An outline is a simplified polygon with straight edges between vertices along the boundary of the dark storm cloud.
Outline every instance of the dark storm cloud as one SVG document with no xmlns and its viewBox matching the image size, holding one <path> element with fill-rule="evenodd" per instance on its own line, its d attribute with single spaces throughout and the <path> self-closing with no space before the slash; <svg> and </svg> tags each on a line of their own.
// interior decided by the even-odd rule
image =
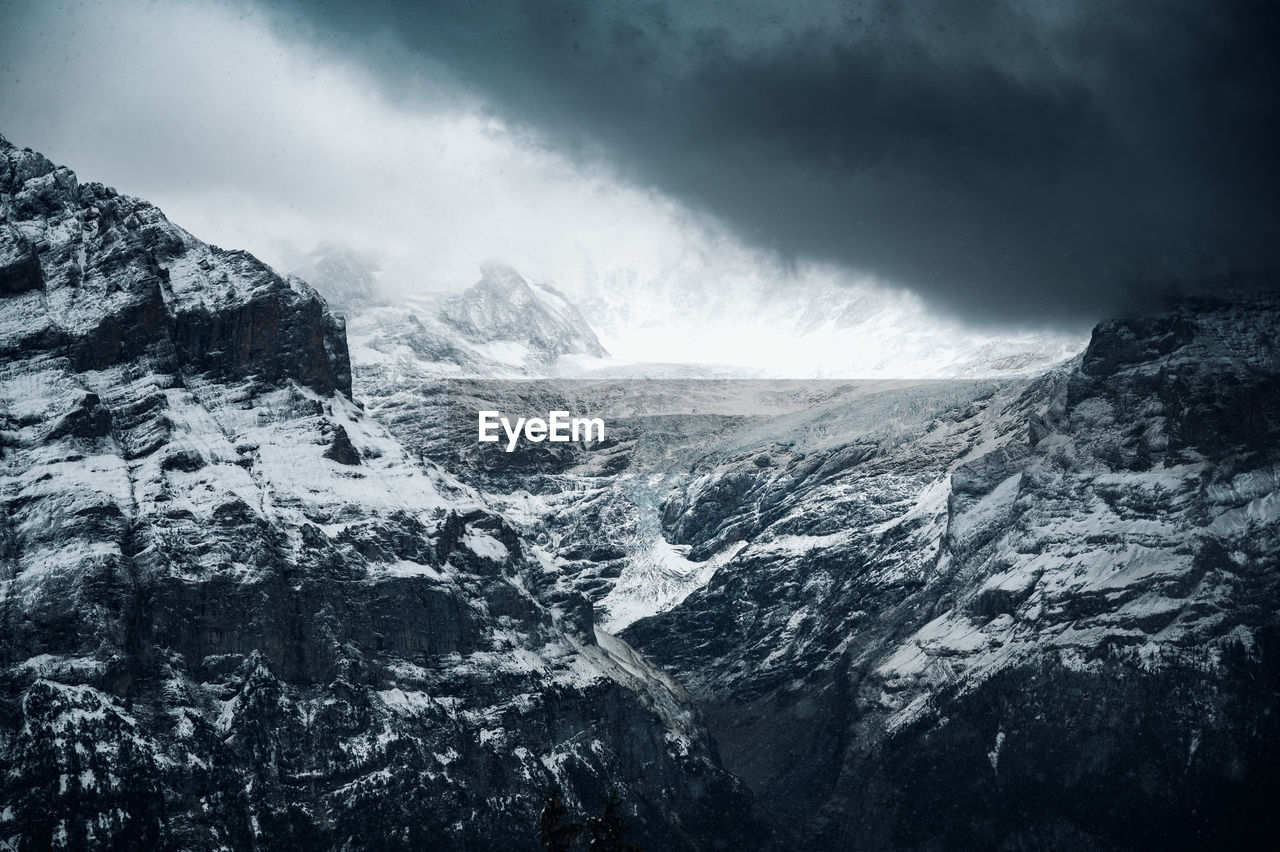
<svg viewBox="0 0 1280 852">
<path fill-rule="evenodd" d="M 544 143 L 589 159 L 603 157 L 630 178 L 719 216 L 748 240 L 790 257 L 833 261 L 907 287 L 968 317 L 1001 320 L 1065 320 L 1099 316 L 1140 294 L 1214 275 L 1272 269 L 1280 258 L 1280 177 L 1276 107 L 1278 16 L 1266 2 L 1076 3 L 647 4 L 590 2 L 384 2 L 276 6 L 279 30 L 309 38 L 374 69 L 391 91 L 409 93 L 422 69 L 443 67 L 483 96 L 500 116 L 531 128 Z"/>
</svg>

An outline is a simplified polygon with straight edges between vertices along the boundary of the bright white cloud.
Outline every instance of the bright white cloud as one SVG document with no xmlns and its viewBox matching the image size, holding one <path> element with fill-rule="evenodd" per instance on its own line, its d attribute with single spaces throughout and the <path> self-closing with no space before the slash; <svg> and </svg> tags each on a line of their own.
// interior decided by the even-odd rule
<svg viewBox="0 0 1280 852">
<path fill-rule="evenodd" d="M 0 34 L 0 99 L 4 134 L 70 165 L 82 176 L 155 201 L 171 218 L 208 242 L 251 251 L 285 270 L 321 241 L 341 243 L 383 259 L 383 283 L 404 291 L 458 287 L 473 281 L 480 262 L 499 258 L 577 295 L 618 353 L 632 359 L 772 365 L 797 374 L 839 374 L 880 362 L 880 373 L 935 373 L 938 349 L 907 344 L 904 329 L 921 341 L 947 340 L 947 352 L 986 339 L 932 317 L 916 300 L 817 266 L 787 267 L 663 196 L 622 182 L 603 164 L 587 165 L 568 159 L 498 120 L 454 86 L 443 69 L 423 77 L 413 99 L 391 103 L 361 70 L 321 54 L 304 39 L 280 40 L 260 14 L 238 6 L 91 1 L 68 12 L 51 5 L 31 6 Z M 822 310 L 836 301 L 873 317 L 848 317 L 842 332 Z"/>
<path fill-rule="evenodd" d="M 6 135 L 74 166 L 81 175 L 155 201 L 176 221 L 211 242 L 250 249 L 276 264 L 286 264 L 321 241 L 339 241 L 389 259 L 388 273 L 405 285 L 465 282 L 483 259 L 498 257 L 547 277 L 571 271 L 587 257 L 610 265 L 658 268 L 706 227 L 665 199 L 612 180 L 603 168 L 581 168 L 486 115 L 483 106 L 449 89 L 444 79 L 424 81 L 424 94 L 410 105 L 389 103 L 358 70 L 318 55 L 300 42 L 280 42 L 260 16 L 236 8 L 114 3 L 85 5 L 70 16 L 46 9 L 24 19 L 25 32 L 11 32 L 5 41 L 15 54 L 3 84 Z"/>
</svg>

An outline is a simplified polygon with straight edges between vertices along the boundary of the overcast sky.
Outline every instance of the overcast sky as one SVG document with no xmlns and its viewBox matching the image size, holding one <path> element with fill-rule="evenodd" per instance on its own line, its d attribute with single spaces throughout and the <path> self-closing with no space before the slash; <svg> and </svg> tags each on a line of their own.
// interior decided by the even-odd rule
<svg viewBox="0 0 1280 852">
<path fill-rule="evenodd" d="M 907 289 L 935 309 L 974 323 L 1078 327 L 1124 307 L 1131 296 L 1225 272 L 1273 269 L 1280 253 L 1280 168 L 1277 164 L 1277 16 L 1265 2 L 894 3 L 762 2 L 399 2 L 254 3 L 223 4 L 0 4 L 0 133 L 130 193 L 150 197 L 200 237 L 250 249 L 283 266 L 322 239 L 338 239 L 389 258 L 388 276 L 415 286 L 455 283 L 486 258 L 503 258 L 544 277 L 569 276 L 585 262 L 654 274 L 689 253 L 772 269 L 780 286 L 804 286 L 806 268 Z"/>
<path fill-rule="evenodd" d="M 567 274 L 590 255 L 619 264 L 659 264 L 682 246 L 703 242 L 705 229 L 679 205 L 651 190 L 617 181 L 606 166 L 577 163 L 528 138 L 528 131 L 506 122 L 441 69 L 417 79 L 411 100 L 388 90 L 365 67 L 334 52 L 273 33 L 262 10 L 249 5 L 111 2 L 58 7 L 53 4 L 6 6 L 0 33 L 0 133 L 74 168 L 83 180 L 99 180 L 158 203 L 172 219 L 202 238 L 228 247 L 247 248 L 284 269 L 320 242 L 344 243 L 389 261 L 392 282 L 408 287 L 452 287 L 472 282 L 486 259 L 502 259 L 547 278 Z"/>
</svg>

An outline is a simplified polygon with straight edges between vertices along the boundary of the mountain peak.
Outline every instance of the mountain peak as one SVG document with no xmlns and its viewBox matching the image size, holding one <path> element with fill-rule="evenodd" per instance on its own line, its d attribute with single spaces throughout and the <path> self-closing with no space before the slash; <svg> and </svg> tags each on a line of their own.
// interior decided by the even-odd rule
<svg viewBox="0 0 1280 852">
<path fill-rule="evenodd" d="M 582 354 L 604 358 L 607 353 L 577 307 L 562 294 L 550 286 L 531 281 L 507 264 L 490 262 L 482 265 L 480 280 L 445 303 L 441 313 L 443 320 L 474 340 L 485 342 L 510 341 L 526 345 L 552 358 L 568 354 Z"/>
<path fill-rule="evenodd" d="M 382 302 L 376 276 L 377 262 L 370 256 L 342 243 L 326 242 L 316 246 L 292 272 L 316 289 L 335 311 L 345 315 Z"/>
<path fill-rule="evenodd" d="M 15 194 L 22 190 L 27 181 L 49 175 L 60 170 L 59 167 L 42 154 L 29 149 L 19 148 L 0 135 L 0 193 Z M 61 169 L 74 180 L 75 176 L 69 169 Z"/>
<path fill-rule="evenodd" d="M 501 261 L 488 261 L 480 265 L 482 281 L 489 281 L 516 286 L 523 285 L 528 286 L 527 280 L 511 265 Z"/>
</svg>

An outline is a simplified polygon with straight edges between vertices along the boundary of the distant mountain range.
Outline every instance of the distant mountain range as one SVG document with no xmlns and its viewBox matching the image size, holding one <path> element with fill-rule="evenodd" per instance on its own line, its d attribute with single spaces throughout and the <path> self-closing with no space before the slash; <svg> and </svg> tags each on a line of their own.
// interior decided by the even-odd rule
<svg viewBox="0 0 1280 852">
<path fill-rule="evenodd" d="M 554 590 L 558 570 L 545 553 L 452 474 L 413 455 L 355 402 L 343 325 L 301 278 L 280 276 L 248 254 L 210 247 L 168 221 L 156 207 L 94 183 L 0 139 L 0 758 L 0 848 L 307 849 L 534 848 L 543 798 L 553 787 L 578 816 L 596 812 L 611 789 L 624 798 L 632 839 L 654 849 L 703 849 L 723 841 L 740 847 L 766 835 L 744 786 L 721 768 L 696 711 L 683 689 L 619 640 L 594 633 L 589 600 Z M 467 296 L 449 304 L 466 317 Z"/>
<path fill-rule="evenodd" d="M 493 264 L 465 291 L 405 299 L 382 293 L 368 260 L 330 246 L 284 277 L 247 254 L 203 244 L 157 210 L 0 141 L 0 848 L 537 849 L 541 804 L 553 788 L 579 819 L 616 791 L 634 843 L 646 849 L 1268 848 L 1280 778 L 1280 301 L 1271 293 L 1224 285 L 1217 295 L 1098 325 L 1084 350 L 1066 361 L 1051 335 L 1014 350 L 937 342 L 948 378 L 796 380 L 675 360 L 659 367 L 610 357 L 594 324 L 611 311 Z M 509 454 L 474 441 L 480 406 L 513 411 L 587 410 L 608 419 L 608 440 L 590 445 L 533 445 Z M 832 347 L 865 332 L 911 338 L 902 310 L 846 303 L 810 316 Z M 689 290 L 691 327 L 721 323 L 700 290 Z M 774 317 L 783 334 L 797 333 L 793 300 Z"/>
<path fill-rule="evenodd" d="M 484 265 L 479 280 L 459 293 L 425 292 L 410 296 L 379 293 L 373 260 L 351 249 L 329 245 L 319 247 L 293 272 L 315 286 L 335 309 L 349 318 L 353 349 L 372 348 L 379 354 L 356 360 L 397 369 L 402 375 L 492 377 L 567 377 L 601 379 L 750 378 L 789 379 L 933 379 L 1031 376 L 1076 355 L 1087 341 L 1076 335 L 1054 331 L 1015 333 L 977 332 L 934 317 L 907 295 L 833 283 L 784 289 L 748 282 L 727 292 L 700 278 L 695 269 L 676 269 L 658 282 L 621 277 L 584 279 L 575 289 L 562 291 L 501 264 Z M 615 339 L 622 348 L 622 357 L 607 352 L 602 339 Z"/>
<path fill-rule="evenodd" d="M 559 593 L 583 592 L 595 602 L 597 620 L 672 670 L 705 711 L 727 767 L 746 780 L 786 844 L 817 848 L 1159 848 L 1254 842 L 1265 836 L 1268 797 L 1278 788 L 1275 645 L 1280 597 L 1280 355 L 1280 303 L 1264 292 L 1224 287 L 1222 297 L 1177 303 L 1162 315 L 1104 322 L 1076 358 L 1029 376 L 1018 361 L 1005 375 L 943 381 L 746 381 L 676 378 L 636 381 L 600 370 L 590 380 L 454 383 L 445 400 L 371 382 L 362 392 L 400 438 L 480 488 L 524 536 L 543 542 L 560 568 Z M 534 408 L 575 404 L 608 414 L 615 440 L 591 452 L 507 458 L 470 451 L 470 435 L 440 408 L 472 411 L 480 404 Z"/>
</svg>

